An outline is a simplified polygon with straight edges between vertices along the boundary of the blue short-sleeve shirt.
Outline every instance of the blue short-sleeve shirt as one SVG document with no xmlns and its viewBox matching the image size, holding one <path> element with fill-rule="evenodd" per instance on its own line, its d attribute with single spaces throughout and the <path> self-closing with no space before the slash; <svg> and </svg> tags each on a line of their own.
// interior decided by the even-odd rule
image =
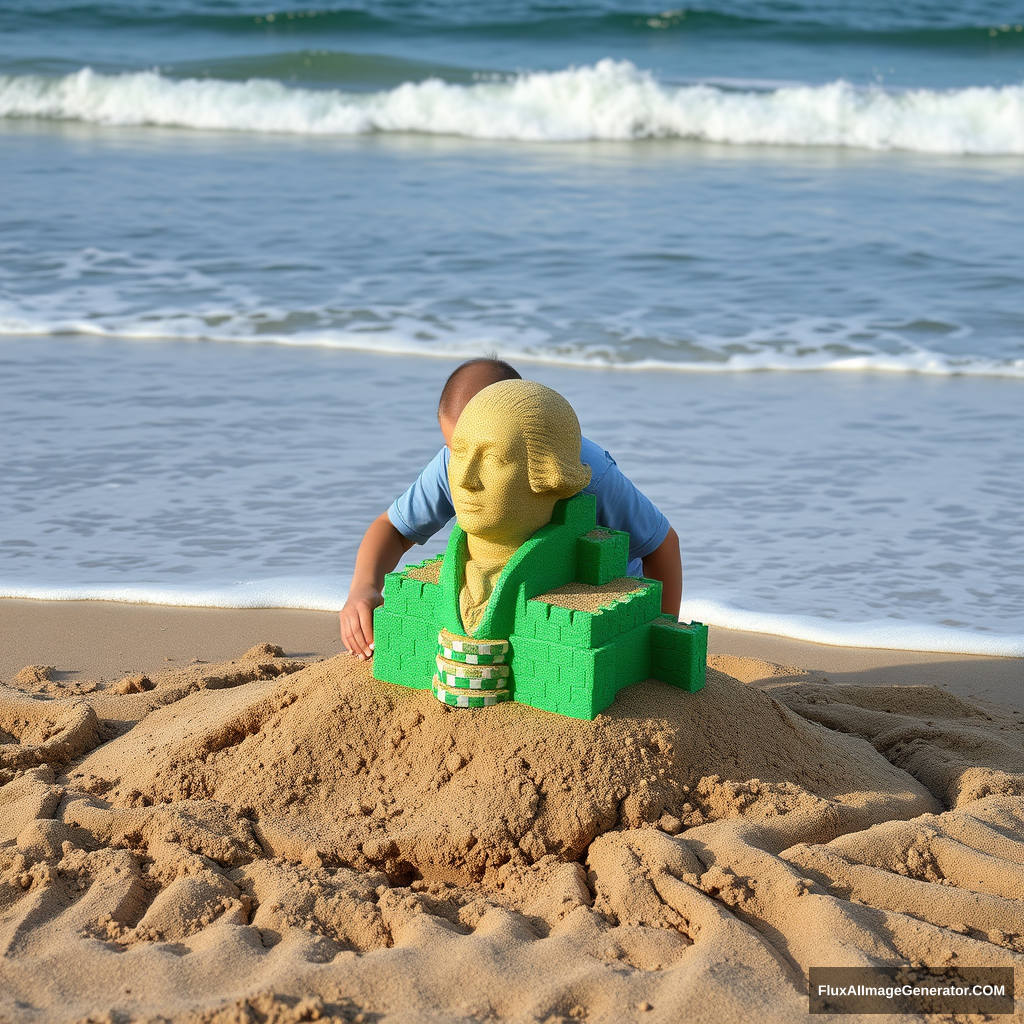
<svg viewBox="0 0 1024 1024">
<path fill-rule="evenodd" d="M 594 495 L 597 503 L 597 523 L 608 528 L 628 532 L 630 536 L 628 575 L 642 576 L 642 560 L 660 546 L 668 534 L 669 524 L 665 516 L 619 469 L 611 455 L 586 437 L 582 438 L 581 461 L 591 467 L 591 481 L 582 491 Z M 447 524 L 455 515 L 448 478 L 449 450 L 446 445 L 435 456 L 405 493 L 388 508 L 389 520 L 402 535 L 421 545 Z"/>
</svg>

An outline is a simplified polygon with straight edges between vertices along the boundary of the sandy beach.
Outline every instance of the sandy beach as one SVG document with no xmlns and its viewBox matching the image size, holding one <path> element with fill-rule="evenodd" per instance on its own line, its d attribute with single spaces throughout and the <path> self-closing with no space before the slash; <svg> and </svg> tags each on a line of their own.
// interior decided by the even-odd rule
<svg viewBox="0 0 1024 1024">
<path fill-rule="evenodd" d="M 693 696 L 652 681 L 628 688 L 592 723 L 512 704 L 470 713 L 445 709 L 429 694 L 375 682 L 367 666 L 339 652 L 336 617 L 328 613 L 5 600 L 0 603 L 0 948 L 0 1019 L 14 1021 L 562 1021 L 795 1020 L 807 1016 L 806 974 L 814 966 L 888 965 L 916 978 L 948 978 L 978 966 L 1024 967 L 1024 674 L 1020 660 L 836 648 L 712 628 L 708 685 Z"/>
</svg>

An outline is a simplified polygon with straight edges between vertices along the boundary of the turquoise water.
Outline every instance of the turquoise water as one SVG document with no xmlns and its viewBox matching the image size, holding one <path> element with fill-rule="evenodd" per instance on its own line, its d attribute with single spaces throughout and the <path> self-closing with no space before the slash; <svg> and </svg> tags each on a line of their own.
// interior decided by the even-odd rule
<svg viewBox="0 0 1024 1024">
<path fill-rule="evenodd" d="M 666 12 L 634 4 L 387 4 L 294 10 L 233 3 L 60 4 L 50 0 L 0 9 L 0 416 L 3 426 L 0 594 L 30 596 L 102 596 L 181 603 L 338 607 L 364 523 L 389 503 L 441 442 L 431 417 L 438 387 L 458 359 L 493 350 L 570 396 L 590 437 L 602 442 L 666 512 L 683 538 L 686 612 L 714 622 L 837 642 L 1024 654 L 1024 34 L 1020 4 L 933 5 L 726 3 Z"/>
</svg>

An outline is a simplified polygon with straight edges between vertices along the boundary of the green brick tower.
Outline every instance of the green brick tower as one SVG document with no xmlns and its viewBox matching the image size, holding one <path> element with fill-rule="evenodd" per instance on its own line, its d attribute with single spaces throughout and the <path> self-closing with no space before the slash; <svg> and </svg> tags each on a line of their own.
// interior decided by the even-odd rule
<svg viewBox="0 0 1024 1024">
<path fill-rule="evenodd" d="M 466 637 L 458 607 L 467 538 L 459 526 L 454 527 L 445 554 L 386 575 L 383 606 L 375 611 L 373 673 L 377 679 L 417 688 L 429 688 L 441 664 L 455 678 L 456 690 L 434 687 L 438 698 L 461 707 L 482 707 L 510 698 L 532 706 L 578 718 L 591 719 L 611 704 L 619 689 L 651 677 L 694 693 L 706 682 L 707 627 L 699 622 L 683 624 L 661 613 L 661 582 L 626 576 L 629 535 L 597 526 L 595 497 L 583 493 L 557 504 L 551 522 L 518 549 L 499 577 L 484 617 L 472 638 Z M 440 632 L 467 639 L 470 655 L 447 650 L 448 657 L 490 667 L 462 671 L 449 660 L 438 661 Z"/>
</svg>

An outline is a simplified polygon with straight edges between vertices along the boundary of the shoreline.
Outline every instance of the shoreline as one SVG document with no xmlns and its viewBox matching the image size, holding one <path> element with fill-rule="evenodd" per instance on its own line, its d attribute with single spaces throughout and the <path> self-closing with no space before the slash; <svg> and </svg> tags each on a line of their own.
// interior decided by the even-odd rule
<svg viewBox="0 0 1024 1024">
<path fill-rule="evenodd" d="M 855 621 L 836 620 L 799 613 L 770 613 L 739 608 L 718 600 L 688 597 L 679 610 L 681 620 L 696 620 L 732 632 L 773 636 L 824 646 L 1007 658 L 1024 658 L 1024 633 L 991 633 L 941 625 L 884 618 Z M 191 591 L 129 587 L 18 587 L 0 590 L 0 600 L 77 604 L 89 603 L 188 608 L 198 610 L 291 610 L 334 613 L 345 602 L 347 587 L 332 585 L 329 579 L 302 578 L 301 591 L 281 590 L 281 583 L 295 583 L 297 578 L 267 579 Z"/>
<path fill-rule="evenodd" d="M 46 601 L 0 598 L 0 680 L 9 681 L 24 665 L 53 665 L 60 680 L 115 679 L 136 672 L 153 674 L 198 663 L 232 660 L 259 642 L 278 644 L 291 656 L 308 660 L 327 659 L 343 652 L 336 612 L 283 609 L 198 608 L 96 601 Z M 911 686 L 934 685 L 962 699 L 994 704 L 1024 713 L 1024 659 L 836 646 L 711 626 L 708 655 L 734 656 L 793 667 L 824 675 L 832 684 Z M 778 680 L 766 674 L 764 684 Z"/>
</svg>

